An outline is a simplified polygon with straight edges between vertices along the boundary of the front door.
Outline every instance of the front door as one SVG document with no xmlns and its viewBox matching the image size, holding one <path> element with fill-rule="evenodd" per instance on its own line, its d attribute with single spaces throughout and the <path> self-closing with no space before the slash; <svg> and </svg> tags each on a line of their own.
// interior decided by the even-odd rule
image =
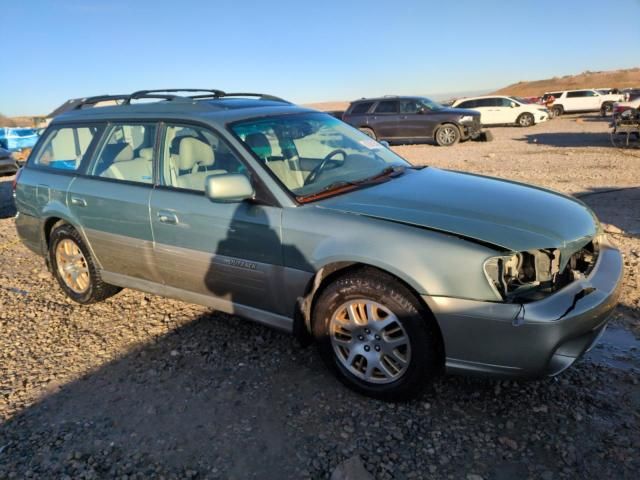
<svg viewBox="0 0 640 480">
<path fill-rule="evenodd" d="M 437 123 L 434 119 L 432 112 L 428 109 L 417 99 L 400 100 L 400 113 L 399 124 L 400 136 L 406 138 L 426 139 L 433 137 L 433 131 Z"/>
<path fill-rule="evenodd" d="M 205 179 L 211 175 L 246 172 L 245 167 L 225 141 L 211 130 L 197 126 L 170 124 L 165 127 L 163 136 L 160 184 L 152 193 L 150 204 L 151 223 L 155 242 L 155 259 L 163 281 L 167 286 L 224 300 L 232 308 L 238 305 L 290 315 L 280 304 L 282 269 L 283 263 L 280 233 L 281 225 L 281 209 L 275 206 L 263 205 L 254 202 L 214 203 L 204 195 Z"/>
</svg>

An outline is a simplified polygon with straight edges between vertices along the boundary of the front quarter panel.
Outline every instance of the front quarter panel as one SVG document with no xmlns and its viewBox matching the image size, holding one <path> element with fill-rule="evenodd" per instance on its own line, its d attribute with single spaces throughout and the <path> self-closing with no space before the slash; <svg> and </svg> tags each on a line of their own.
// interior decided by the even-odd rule
<svg viewBox="0 0 640 480">
<path fill-rule="evenodd" d="M 483 271 L 483 262 L 496 253 L 493 249 L 455 236 L 394 222 L 371 218 L 366 216 L 332 211 L 313 205 L 285 209 L 283 213 L 283 227 L 284 257 L 286 266 L 300 270 L 315 272 L 330 264 L 338 262 L 351 262 L 371 265 L 391 273 L 406 282 L 420 295 L 445 296 L 483 300 L 497 300 L 496 295 L 490 287 Z"/>
</svg>

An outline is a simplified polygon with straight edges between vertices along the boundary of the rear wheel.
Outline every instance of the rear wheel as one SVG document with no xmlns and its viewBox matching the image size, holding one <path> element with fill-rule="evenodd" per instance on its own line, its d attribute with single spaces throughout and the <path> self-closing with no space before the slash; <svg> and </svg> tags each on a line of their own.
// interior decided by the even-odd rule
<svg viewBox="0 0 640 480">
<path fill-rule="evenodd" d="M 532 126 L 535 122 L 535 120 L 532 114 L 530 113 L 523 113 L 517 118 L 516 123 L 521 127 L 528 127 Z"/>
<path fill-rule="evenodd" d="M 377 140 L 377 137 L 374 131 L 370 128 L 363 127 L 358 129 L 363 133 L 376 140 Z"/>
<path fill-rule="evenodd" d="M 560 117 L 564 112 L 564 110 L 562 106 L 561 105 L 557 105 L 552 107 L 552 110 L 554 117 Z"/>
<path fill-rule="evenodd" d="M 409 399 L 419 394 L 439 370 L 439 336 L 432 317 L 421 310 L 420 305 L 410 291 L 391 276 L 374 270 L 363 270 L 342 276 L 325 289 L 317 300 L 313 312 L 313 333 L 324 361 L 340 380 L 355 391 L 372 397 L 393 401 Z"/>
<path fill-rule="evenodd" d="M 119 292 L 120 288 L 103 282 L 89 251 L 79 233 L 71 226 L 67 224 L 61 224 L 53 229 L 50 236 L 49 249 L 49 258 L 53 273 L 63 291 L 71 299 L 82 304 L 88 304 L 101 301 Z"/>
<path fill-rule="evenodd" d="M 450 124 L 444 124 L 436 129 L 435 134 L 435 139 L 436 143 L 440 146 L 451 146 L 455 145 L 459 142 L 461 138 L 461 134 L 459 129 L 456 125 Z"/>
</svg>

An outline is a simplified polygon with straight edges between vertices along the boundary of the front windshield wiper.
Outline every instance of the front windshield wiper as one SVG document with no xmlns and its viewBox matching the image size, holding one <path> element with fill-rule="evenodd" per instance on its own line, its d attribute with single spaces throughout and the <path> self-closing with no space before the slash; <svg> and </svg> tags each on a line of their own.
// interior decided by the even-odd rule
<svg viewBox="0 0 640 480">
<path fill-rule="evenodd" d="M 376 183 L 386 177 L 393 177 L 401 175 L 408 168 L 412 168 L 404 165 L 393 165 L 385 168 L 373 176 L 358 180 L 351 181 L 339 180 L 331 183 L 317 192 L 297 197 L 298 201 L 307 202 L 327 195 L 334 191 L 341 191 L 369 184 Z"/>
</svg>

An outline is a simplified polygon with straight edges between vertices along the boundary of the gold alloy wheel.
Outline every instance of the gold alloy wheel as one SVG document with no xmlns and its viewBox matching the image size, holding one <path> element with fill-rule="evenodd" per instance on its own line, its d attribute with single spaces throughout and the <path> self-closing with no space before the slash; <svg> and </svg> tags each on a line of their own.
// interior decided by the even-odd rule
<svg viewBox="0 0 640 480">
<path fill-rule="evenodd" d="M 65 238 L 57 244 L 55 254 L 58 273 L 68 287 L 76 293 L 81 294 L 87 291 L 90 285 L 90 275 L 87 262 L 82 252 L 79 247 L 73 240 Z"/>
<path fill-rule="evenodd" d="M 380 303 L 365 299 L 348 301 L 337 309 L 330 322 L 330 338 L 335 354 L 342 365 L 355 376 L 371 383 L 384 384 L 397 380 L 405 373 L 410 363 L 411 353 L 409 337 L 396 315 Z"/>
</svg>

